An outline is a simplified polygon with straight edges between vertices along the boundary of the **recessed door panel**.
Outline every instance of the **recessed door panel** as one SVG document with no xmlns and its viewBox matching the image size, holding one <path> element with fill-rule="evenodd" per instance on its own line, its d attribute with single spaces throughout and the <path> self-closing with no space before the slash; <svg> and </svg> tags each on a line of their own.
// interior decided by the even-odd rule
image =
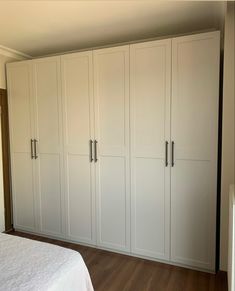
<svg viewBox="0 0 235 291">
<path fill-rule="evenodd" d="M 213 177 L 211 170 L 210 162 L 193 161 L 181 160 L 177 160 L 177 163 L 175 167 L 172 171 L 172 181 L 173 189 L 171 202 L 172 204 L 172 233 L 173 243 L 172 247 L 173 251 L 173 256 L 177 253 L 177 260 L 182 263 L 184 263 L 187 257 L 187 264 L 192 265 L 197 264 L 202 267 L 203 263 L 211 260 L 212 253 L 211 248 L 214 250 L 215 236 L 215 203 L 213 195 L 208 195 L 216 190 L 211 181 Z"/>
<path fill-rule="evenodd" d="M 10 97 L 10 101 L 11 121 L 10 119 L 11 127 L 12 138 L 11 145 L 13 151 L 22 152 L 29 152 L 30 140 L 32 132 L 31 111 L 31 102 L 32 104 L 31 95 L 31 75 L 30 64 L 26 63 L 19 66 L 9 66 L 8 72 L 9 92 Z"/>
<path fill-rule="evenodd" d="M 92 241 L 93 237 L 92 233 L 93 205 L 93 200 L 91 195 L 92 191 L 92 187 L 90 177 L 90 165 L 87 159 L 87 156 L 69 155 L 67 167 L 69 168 L 68 177 L 69 193 L 67 198 L 68 200 L 68 234 L 72 239 L 80 238 L 84 240 L 88 240 Z"/>
<path fill-rule="evenodd" d="M 60 184 L 61 183 L 60 178 L 60 156 L 57 154 L 51 155 L 53 154 L 48 154 L 40 153 L 40 167 L 39 171 L 40 177 L 40 200 L 41 208 L 40 206 L 41 212 L 41 227 L 43 231 L 60 234 L 62 230 L 61 203 L 58 193 L 61 193 Z"/>
<path fill-rule="evenodd" d="M 101 241 L 111 245 L 119 245 L 121 249 L 126 243 L 126 205 L 125 164 L 125 158 L 121 157 L 101 157 L 99 161 L 100 167 L 101 169 L 99 179 L 99 189 L 97 189 L 101 194 L 99 198 L 99 211 L 100 216 L 99 224 L 103 227 L 100 233 L 101 237 Z"/>
<path fill-rule="evenodd" d="M 135 218 L 135 227 L 134 231 L 135 235 L 133 238 L 135 242 L 135 249 L 140 252 L 146 252 L 146 254 L 154 256 L 158 252 L 160 256 L 165 252 L 165 227 L 166 223 L 165 214 L 165 194 L 164 188 L 165 174 L 163 170 L 165 162 L 160 159 L 150 158 L 136 158 L 135 163 L 135 185 L 133 190 L 135 191 L 135 213 L 137 214 Z"/>
<path fill-rule="evenodd" d="M 13 164 L 12 170 L 13 192 L 14 214 L 14 226 L 16 229 L 35 230 L 35 221 L 34 194 L 33 175 L 32 162 L 30 158 L 28 153 L 12 153 L 12 166 Z"/>
</svg>

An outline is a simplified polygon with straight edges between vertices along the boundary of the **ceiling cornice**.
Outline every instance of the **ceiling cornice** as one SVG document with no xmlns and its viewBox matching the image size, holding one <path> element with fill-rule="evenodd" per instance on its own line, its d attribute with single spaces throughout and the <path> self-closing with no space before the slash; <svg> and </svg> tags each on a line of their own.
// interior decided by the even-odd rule
<svg viewBox="0 0 235 291">
<path fill-rule="evenodd" d="M 8 57 L 14 58 L 19 60 L 26 59 L 32 59 L 32 56 L 29 55 L 13 49 L 0 45 L 0 54 Z"/>
</svg>

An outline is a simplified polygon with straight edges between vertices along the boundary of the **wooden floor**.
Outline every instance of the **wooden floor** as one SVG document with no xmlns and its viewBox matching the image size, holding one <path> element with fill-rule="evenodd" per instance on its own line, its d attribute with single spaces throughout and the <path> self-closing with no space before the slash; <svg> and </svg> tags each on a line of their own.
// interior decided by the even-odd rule
<svg viewBox="0 0 235 291">
<path fill-rule="evenodd" d="M 18 232 L 11 232 L 10 234 L 37 240 L 54 244 L 78 251 L 82 256 L 89 270 L 93 285 L 95 291 L 227 291 L 227 286 L 226 273 L 220 272 L 215 275 L 196 271 L 141 259 L 96 249 L 71 243 L 54 240 L 33 235 L 26 234 Z"/>
</svg>

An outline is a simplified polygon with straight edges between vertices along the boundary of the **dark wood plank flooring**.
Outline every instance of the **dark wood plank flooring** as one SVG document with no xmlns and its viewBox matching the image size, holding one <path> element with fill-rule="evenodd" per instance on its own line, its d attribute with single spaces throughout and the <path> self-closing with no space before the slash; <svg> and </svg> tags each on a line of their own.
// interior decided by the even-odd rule
<svg viewBox="0 0 235 291">
<path fill-rule="evenodd" d="M 10 232 L 9 234 L 15 235 L 54 244 L 78 251 L 82 256 L 89 270 L 93 285 L 95 291 L 227 291 L 227 284 L 226 273 L 222 272 L 219 272 L 215 275 L 173 266 L 118 254 L 80 245 L 37 236 L 18 232 Z"/>
</svg>

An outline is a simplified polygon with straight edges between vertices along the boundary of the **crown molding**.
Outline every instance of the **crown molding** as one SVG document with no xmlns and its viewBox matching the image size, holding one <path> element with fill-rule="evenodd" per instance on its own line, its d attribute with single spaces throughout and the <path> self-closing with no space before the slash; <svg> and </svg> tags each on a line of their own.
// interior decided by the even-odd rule
<svg viewBox="0 0 235 291">
<path fill-rule="evenodd" d="M 28 59 L 32 59 L 32 56 L 29 55 L 13 49 L 0 45 L 0 54 L 8 57 L 14 58 L 18 60 Z"/>
</svg>

